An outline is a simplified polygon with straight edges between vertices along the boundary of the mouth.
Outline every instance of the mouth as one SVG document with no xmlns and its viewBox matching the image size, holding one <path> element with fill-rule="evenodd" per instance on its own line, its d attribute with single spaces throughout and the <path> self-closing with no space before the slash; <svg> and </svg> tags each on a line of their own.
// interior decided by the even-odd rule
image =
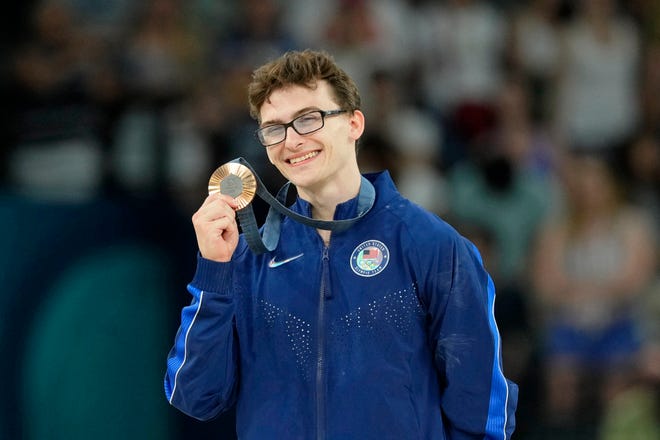
<svg viewBox="0 0 660 440">
<path fill-rule="evenodd" d="M 319 154 L 319 151 L 313 151 L 300 156 L 291 158 L 286 160 L 289 164 L 294 165 L 296 165 L 306 161 L 315 157 Z"/>
</svg>

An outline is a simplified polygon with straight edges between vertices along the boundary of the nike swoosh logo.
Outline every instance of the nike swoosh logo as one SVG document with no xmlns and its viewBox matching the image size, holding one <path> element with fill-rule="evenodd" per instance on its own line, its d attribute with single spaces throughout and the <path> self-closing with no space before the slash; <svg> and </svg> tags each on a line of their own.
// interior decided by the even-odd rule
<svg viewBox="0 0 660 440">
<path fill-rule="evenodd" d="M 305 254 L 301 253 L 301 254 L 279 261 L 276 261 L 274 256 L 268 264 L 269 269 L 270 268 L 275 268 L 290 262 L 299 258 L 303 256 Z"/>
</svg>

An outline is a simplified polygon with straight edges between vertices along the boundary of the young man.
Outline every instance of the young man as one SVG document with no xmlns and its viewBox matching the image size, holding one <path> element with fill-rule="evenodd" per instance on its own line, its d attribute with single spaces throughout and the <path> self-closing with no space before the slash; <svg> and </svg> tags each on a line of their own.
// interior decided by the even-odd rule
<svg viewBox="0 0 660 440">
<path fill-rule="evenodd" d="M 239 439 L 454 439 L 471 438 L 508 439 L 513 431 L 518 389 L 502 375 L 501 344 L 493 313 L 494 288 L 476 248 L 446 223 L 400 196 L 387 172 L 366 176 L 376 190 L 375 202 L 369 212 L 348 229 L 339 233 L 316 229 L 287 218 L 281 223 L 281 240 L 273 251 L 255 255 L 239 234 L 235 217 L 236 201 L 227 195 L 211 194 L 192 218 L 199 247 L 197 272 L 188 287 L 193 302 L 182 310 L 181 325 L 168 360 L 165 388 L 168 401 L 185 413 L 199 419 L 209 419 L 235 405 Z M 356 86 L 325 52 L 306 51 L 290 52 L 256 70 L 249 88 L 250 111 L 261 127 L 257 131 L 270 161 L 299 191 L 293 210 L 315 219 L 336 220 L 355 217 L 362 178 L 357 165 L 356 144 L 366 127 Z"/>
</svg>

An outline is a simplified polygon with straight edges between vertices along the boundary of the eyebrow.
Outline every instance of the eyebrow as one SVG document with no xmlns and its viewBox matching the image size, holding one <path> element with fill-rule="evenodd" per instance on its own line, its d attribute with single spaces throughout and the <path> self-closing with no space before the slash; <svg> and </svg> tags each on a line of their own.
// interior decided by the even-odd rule
<svg viewBox="0 0 660 440">
<path fill-rule="evenodd" d="M 318 107 L 314 106 L 310 106 L 304 108 L 297 111 L 293 114 L 292 120 L 306 113 L 307 113 L 320 110 Z M 264 127 L 272 125 L 283 124 L 284 122 L 280 119 L 274 119 L 276 120 L 271 120 L 265 121 L 260 124 L 260 127 Z"/>
</svg>

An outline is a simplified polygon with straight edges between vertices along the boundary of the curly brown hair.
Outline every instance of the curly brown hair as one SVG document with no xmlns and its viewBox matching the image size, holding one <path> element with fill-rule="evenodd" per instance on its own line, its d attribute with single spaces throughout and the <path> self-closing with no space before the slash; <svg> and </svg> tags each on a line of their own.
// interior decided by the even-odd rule
<svg viewBox="0 0 660 440">
<path fill-rule="evenodd" d="M 295 85 L 303 86 L 311 89 L 315 88 L 318 81 L 323 80 L 327 81 L 333 91 L 334 98 L 341 109 L 352 111 L 360 109 L 361 100 L 357 86 L 349 75 L 337 65 L 332 56 L 326 52 L 308 49 L 301 51 L 288 51 L 278 58 L 267 63 L 258 68 L 253 72 L 251 81 L 248 87 L 248 98 L 250 115 L 259 122 L 259 112 L 264 103 L 274 91 L 288 86 Z"/>
</svg>

